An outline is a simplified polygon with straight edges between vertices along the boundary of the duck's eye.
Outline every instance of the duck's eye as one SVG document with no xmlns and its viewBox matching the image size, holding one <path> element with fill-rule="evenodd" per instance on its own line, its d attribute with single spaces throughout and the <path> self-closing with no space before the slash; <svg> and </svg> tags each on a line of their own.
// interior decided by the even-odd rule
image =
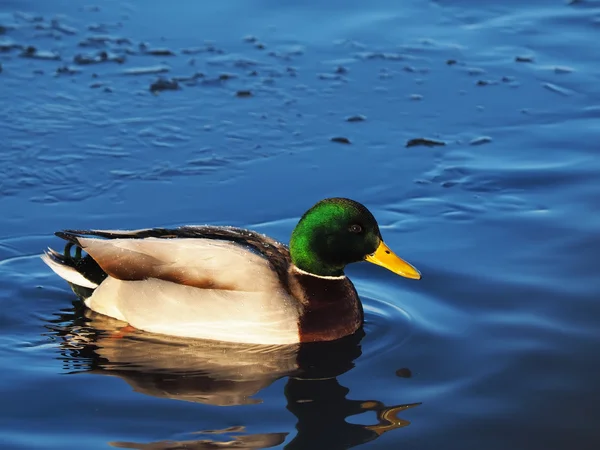
<svg viewBox="0 0 600 450">
<path fill-rule="evenodd" d="M 350 232 L 358 234 L 362 232 L 362 228 L 361 226 L 357 224 L 354 224 L 350 226 L 349 229 Z"/>
</svg>

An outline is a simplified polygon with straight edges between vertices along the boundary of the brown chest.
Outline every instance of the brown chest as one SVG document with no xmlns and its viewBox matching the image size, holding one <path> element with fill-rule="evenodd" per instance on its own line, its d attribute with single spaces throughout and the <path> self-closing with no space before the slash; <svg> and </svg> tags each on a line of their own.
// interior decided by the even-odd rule
<svg viewBox="0 0 600 450">
<path fill-rule="evenodd" d="M 363 309 L 356 291 L 351 281 L 347 277 L 332 279 L 321 278 L 302 274 L 295 274 L 290 284 L 294 295 L 302 302 L 299 324 L 299 332 L 300 342 L 332 341 L 354 333 L 363 324 Z"/>
</svg>

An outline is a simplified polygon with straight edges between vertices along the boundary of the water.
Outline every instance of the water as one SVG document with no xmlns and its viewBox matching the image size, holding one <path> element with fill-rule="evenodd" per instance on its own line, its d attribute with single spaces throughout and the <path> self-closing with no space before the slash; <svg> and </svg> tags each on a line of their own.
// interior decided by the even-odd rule
<svg viewBox="0 0 600 450">
<path fill-rule="evenodd" d="M 0 441 L 6 449 L 197 448 L 327 448 L 596 449 L 600 444 L 597 376 L 600 370 L 598 240 L 600 77 L 596 42 L 600 28 L 600 2 L 590 0 L 480 3 L 472 1 L 342 2 L 98 2 L 3 1 L 0 7 L 0 119 L 2 136 L 0 158 Z M 374 266 L 358 265 L 348 270 L 364 301 L 367 318 L 364 335 L 333 345 L 253 354 L 207 345 L 194 349 L 136 333 L 111 340 L 100 332 L 115 325 L 85 315 L 66 286 L 36 257 L 47 245 L 59 245 L 52 232 L 62 228 L 128 228 L 206 223 L 253 227 L 285 242 L 299 216 L 319 198 L 342 195 L 364 202 L 378 217 L 386 243 L 425 274 L 421 282 L 401 279 Z M 411 139 L 429 139 L 446 145 L 405 146 Z"/>
</svg>

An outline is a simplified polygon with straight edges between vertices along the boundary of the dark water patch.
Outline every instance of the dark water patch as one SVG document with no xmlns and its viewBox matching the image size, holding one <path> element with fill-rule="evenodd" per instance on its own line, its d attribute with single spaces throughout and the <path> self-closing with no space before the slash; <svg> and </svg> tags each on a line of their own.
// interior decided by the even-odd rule
<svg viewBox="0 0 600 450">
<path fill-rule="evenodd" d="M 396 371 L 396 375 L 401 378 L 411 378 L 412 376 L 412 371 L 408 368 L 401 368 Z"/>
<path fill-rule="evenodd" d="M 175 56 L 176 54 L 174 51 L 167 48 L 156 48 L 150 47 L 144 43 L 140 43 L 139 48 L 142 54 L 152 56 Z"/>
<path fill-rule="evenodd" d="M 330 139 L 332 143 L 333 142 L 343 144 L 351 144 L 351 140 L 346 137 L 338 136 L 337 137 L 333 137 Z"/>
<path fill-rule="evenodd" d="M 445 146 L 446 144 L 445 142 L 426 138 L 413 138 L 413 139 L 408 140 L 404 147 L 410 148 L 408 147 L 423 146 L 430 147 Z"/>
<path fill-rule="evenodd" d="M 522 63 L 533 63 L 534 61 L 534 57 L 531 55 L 520 55 L 515 57 L 515 62 Z"/>
<path fill-rule="evenodd" d="M 346 117 L 345 121 L 353 123 L 356 122 L 362 122 L 366 120 L 366 116 L 362 115 L 358 114 L 360 115 L 354 115 Z"/>
<path fill-rule="evenodd" d="M 181 89 L 179 84 L 177 80 L 164 78 L 160 78 L 152 83 L 149 88 L 150 92 L 155 93 L 166 91 L 175 91 Z"/>
</svg>

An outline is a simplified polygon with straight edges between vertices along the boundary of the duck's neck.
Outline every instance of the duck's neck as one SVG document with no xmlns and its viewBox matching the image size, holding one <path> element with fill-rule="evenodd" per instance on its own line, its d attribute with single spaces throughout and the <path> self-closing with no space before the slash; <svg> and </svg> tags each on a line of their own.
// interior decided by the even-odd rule
<svg viewBox="0 0 600 450">
<path fill-rule="evenodd" d="M 320 275 L 309 272 L 304 270 L 300 268 L 296 265 L 294 263 L 293 268 L 293 270 L 297 273 L 304 275 L 311 276 L 316 278 L 332 280 L 338 280 L 345 279 L 346 277 L 344 273 L 342 271 L 341 275 Z"/>
<path fill-rule="evenodd" d="M 344 277 L 344 265 L 334 265 L 324 262 L 318 255 L 315 247 L 317 247 L 313 241 L 311 233 L 305 233 L 301 228 L 297 227 L 294 231 L 290 243 L 290 254 L 293 264 L 300 270 L 307 274 L 319 277 Z"/>
</svg>

